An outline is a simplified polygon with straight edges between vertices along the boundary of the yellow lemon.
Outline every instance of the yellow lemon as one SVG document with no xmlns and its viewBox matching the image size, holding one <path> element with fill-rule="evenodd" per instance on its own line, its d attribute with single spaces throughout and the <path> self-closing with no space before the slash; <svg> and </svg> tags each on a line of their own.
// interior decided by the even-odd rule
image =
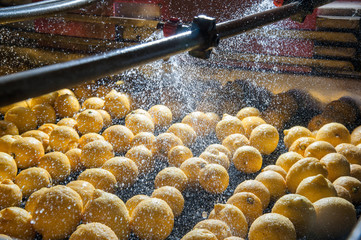
<svg viewBox="0 0 361 240">
<path fill-rule="evenodd" d="M 306 197 L 312 202 L 314 202 L 320 199 L 328 197 L 336 197 L 337 195 L 336 189 L 334 187 L 331 182 L 322 175 L 318 174 L 319 175 L 308 177 L 306 178 L 301 181 L 296 190 L 296 194 L 302 195 Z"/>
<path fill-rule="evenodd" d="M 115 157 L 108 160 L 103 164 L 102 168 L 109 171 L 110 172 L 114 175 L 117 181 L 119 187 L 123 188 L 131 186 L 135 183 L 138 178 L 138 174 L 139 174 L 138 168 L 134 161 L 126 157 Z"/>
<path fill-rule="evenodd" d="M 0 211 L 0 232 L 7 235 L 11 237 L 10 239 L 18 239 L 31 240 L 35 238 L 36 233 L 33 227 L 32 222 L 32 216 L 25 210 L 21 208 L 17 207 L 10 207 L 4 209 Z"/>
<path fill-rule="evenodd" d="M 333 122 L 325 125 L 319 129 L 317 133 L 316 138 L 318 141 L 325 141 L 330 143 L 335 147 L 340 144 L 343 143 L 350 143 L 351 141 L 351 136 L 347 128 L 343 125 L 342 124 Z"/>
<path fill-rule="evenodd" d="M 249 192 L 254 194 L 261 200 L 263 208 L 264 210 L 269 204 L 271 195 L 268 189 L 262 182 L 255 180 L 246 180 L 239 184 L 234 191 L 233 195 L 241 192 Z"/>
<path fill-rule="evenodd" d="M 174 217 L 176 217 L 180 216 L 183 210 L 184 206 L 184 199 L 180 191 L 177 189 L 173 187 L 169 186 L 164 186 L 157 189 L 156 188 L 150 197 L 157 198 L 164 200 L 169 206 L 172 210 Z"/>
<path fill-rule="evenodd" d="M 75 232 L 73 232 L 69 239 L 70 240 L 81 240 L 85 239 L 90 240 L 118 240 L 118 238 L 112 229 L 107 226 L 106 225 L 101 223 L 95 222 L 96 223 L 92 223 L 82 224 L 78 226 Z"/>
<path fill-rule="evenodd" d="M 172 167 L 167 167 L 169 168 L 165 168 L 158 173 L 154 181 L 155 188 L 159 188 L 165 186 L 171 186 L 176 188 L 181 192 L 186 188 L 188 179 L 186 175 L 180 168 Z"/>
<path fill-rule="evenodd" d="M 231 231 L 229 226 L 224 222 L 220 220 L 214 219 L 206 219 L 208 220 L 204 220 L 196 224 L 193 229 L 204 229 L 208 230 L 214 234 L 217 238 L 217 239 L 222 240 L 226 238 L 227 237 L 231 236 Z"/>
<path fill-rule="evenodd" d="M 200 170 L 199 177 L 199 182 L 201 187 L 206 191 L 210 193 L 216 194 L 223 193 L 227 188 L 229 184 L 229 176 L 227 170 L 222 166 L 218 164 L 207 164 L 205 167 Z"/>
<path fill-rule="evenodd" d="M 250 145 L 256 148 L 263 154 L 269 154 L 273 152 L 277 147 L 279 139 L 279 135 L 277 129 L 271 125 L 267 124 L 262 124 L 257 127 L 252 131 L 249 139 L 250 143 Z"/>
<path fill-rule="evenodd" d="M 15 107 L 8 110 L 5 115 L 4 120 L 12 123 L 15 124 L 19 131 L 19 133 L 22 133 L 31 130 L 36 129 L 37 125 L 37 119 L 35 113 L 30 110 L 29 108 L 23 107 Z"/>
<path fill-rule="evenodd" d="M 81 164 L 87 168 L 93 168 L 100 167 L 108 160 L 114 157 L 114 153 L 112 145 L 108 142 L 104 140 L 96 140 L 85 145 L 82 150 L 80 158 Z"/>
<path fill-rule="evenodd" d="M 312 135 L 311 131 L 304 127 L 300 126 L 295 126 L 291 128 L 284 130 L 284 141 L 286 148 L 290 148 L 293 142 L 302 137 L 311 137 Z"/>
<path fill-rule="evenodd" d="M 17 127 L 14 123 L 8 121 L 2 120 L 0 120 L 0 137 L 4 136 L 5 135 L 19 135 L 19 131 Z"/>
<path fill-rule="evenodd" d="M 250 146 L 242 146 L 237 149 L 234 154 L 233 158 L 233 162 L 236 169 L 242 172 L 248 173 L 252 173 L 256 172 L 260 170 L 262 166 L 263 160 L 261 153 L 254 147 Z"/>
<path fill-rule="evenodd" d="M 349 176 L 350 174 L 350 165 L 346 158 L 342 155 L 337 153 L 330 153 L 323 157 L 320 161 L 326 168 L 328 172 L 328 177 L 327 177 L 331 182 L 335 181 L 338 177 L 345 176 Z"/>
<path fill-rule="evenodd" d="M 34 192 L 44 187 L 50 187 L 52 182 L 52 181 L 51 177 L 47 170 L 43 169 L 44 168 L 32 167 L 34 168 L 29 168 L 21 171 L 16 177 L 15 180 L 15 184 L 19 186 L 22 192 L 23 197 L 27 197 L 29 196 Z"/>
<path fill-rule="evenodd" d="M 279 173 L 272 171 L 264 171 L 257 175 L 258 176 L 254 179 L 258 181 L 259 181 L 265 185 L 269 191 L 271 200 L 276 200 L 286 194 L 286 182 L 284 178 Z"/>
<path fill-rule="evenodd" d="M 285 153 L 280 155 L 276 161 L 276 165 L 282 167 L 287 173 L 289 170 L 292 166 L 294 164 L 303 158 L 303 156 L 295 152 L 287 152 Z"/>
<path fill-rule="evenodd" d="M 240 192 L 235 194 L 228 199 L 227 204 L 231 204 L 239 208 L 243 213 L 246 218 L 248 224 L 250 225 L 257 218 L 262 215 L 262 211 L 263 209 L 261 200 L 254 194 L 249 192 Z"/>
<path fill-rule="evenodd" d="M 117 182 L 115 177 L 112 173 L 107 170 L 99 168 L 92 168 L 86 170 L 79 175 L 77 179 L 80 180 L 86 181 L 90 183 L 97 189 L 99 189 L 110 193 L 114 193 L 115 191 L 116 184 Z"/>
<path fill-rule="evenodd" d="M 127 127 L 120 125 L 114 125 L 112 126 L 107 128 L 102 134 L 102 135 L 105 139 L 107 141 L 112 145 L 115 152 L 121 153 L 125 152 L 130 149 L 132 140 L 133 140 L 134 136 L 134 134 Z"/>
<path fill-rule="evenodd" d="M 58 152 L 51 152 L 46 154 L 38 160 L 40 161 L 39 162 L 38 167 L 42 168 L 48 171 L 51 177 L 54 182 L 58 183 L 65 180 L 70 174 L 71 170 L 70 163 L 68 158 L 64 153 Z"/>
</svg>

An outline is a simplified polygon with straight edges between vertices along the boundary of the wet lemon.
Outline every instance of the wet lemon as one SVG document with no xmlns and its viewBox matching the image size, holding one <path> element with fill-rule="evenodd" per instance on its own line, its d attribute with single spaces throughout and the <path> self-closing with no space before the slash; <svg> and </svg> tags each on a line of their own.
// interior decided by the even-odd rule
<svg viewBox="0 0 361 240">
<path fill-rule="evenodd" d="M 42 168 L 48 171 L 52 179 L 55 183 L 58 183 L 65 180 L 70 174 L 71 170 L 70 163 L 68 158 L 64 153 L 58 152 L 51 152 L 44 155 L 44 156 L 39 159 L 38 167 Z"/>
<path fill-rule="evenodd" d="M 250 141 L 242 134 L 232 134 L 228 136 L 222 141 L 222 145 L 224 146 L 231 152 L 232 156 L 233 156 L 236 150 L 240 147 L 250 145 Z"/>
<path fill-rule="evenodd" d="M 200 170 L 199 177 L 199 182 L 201 187 L 206 191 L 210 193 L 217 194 L 224 192 L 227 188 L 229 184 L 229 176 L 227 170 L 222 166 L 218 164 L 207 164 L 205 167 Z"/>
<path fill-rule="evenodd" d="M 187 115 L 182 119 L 182 123 L 190 125 L 194 130 L 196 132 L 197 136 L 204 136 L 208 135 L 211 131 L 211 129 L 209 125 L 207 125 L 207 123 L 209 120 L 207 116 L 205 113 L 197 111 L 198 112 L 193 112 Z"/>
<path fill-rule="evenodd" d="M 350 194 L 348 190 L 345 188 L 339 185 L 334 185 L 335 189 L 337 193 L 337 197 L 340 197 L 352 203 L 352 199 Z"/>
<path fill-rule="evenodd" d="M 169 168 L 165 168 L 158 173 L 154 181 L 155 188 L 159 188 L 165 186 L 171 186 L 176 188 L 181 192 L 186 188 L 188 179 L 186 175 L 180 168 L 172 167 L 167 167 Z"/>
<path fill-rule="evenodd" d="M 156 137 L 152 134 L 154 133 L 146 132 L 142 132 L 135 135 L 131 142 L 131 147 L 140 146 L 138 145 L 143 145 L 149 149 L 150 150 L 152 149 L 154 144 L 155 138 Z"/>
<path fill-rule="evenodd" d="M 167 238 L 170 234 L 173 228 L 174 224 L 174 216 L 171 209 L 167 203 L 163 200 L 156 198 L 152 198 L 141 201 L 138 205 L 134 210 L 131 217 L 131 228 L 134 233 L 141 239 L 158 240 L 162 240 Z"/>
<path fill-rule="evenodd" d="M 45 94 L 31 99 L 29 103 L 29 107 L 34 107 L 35 105 L 42 104 L 48 104 L 52 106 L 54 106 L 56 98 L 58 97 L 58 92 L 50 92 L 52 93 Z"/>
<path fill-rule="evenodd" d="M 110 115 L 107 111 L 100 109 L 99 109 L 95 111 L 99 112 L 103 119 L 103 127 L 107 127 L 106 128 L 112 125 L 112 119 Z"/>
<path fill-rule="evenodd" d="M 81 180 L 86 181 L 90 183 L 97 189 L 99 189 L 110 193 L 114 193 L 115 191 L 116 184 L 117 182 L 115 177 L 112 173 L 107 170 L 99 168 L 90 168 L 92 169 L 88 169 L 83 172 L 78 176 L 78 180 Z"/>
<path fill-rule="evenodd" d="M 216 131 L 216 135 L 219 141 L 223 141 L 226 137 L 232 134 L 244 134 L 245 132 L 243 125 L 241 120 L 236 117 L 229 115 L 225 114 L 222 119 L 222 120 L 217 123 L 215 131 Z"/>
<path fill-rule="evenodd" d="M 181 240 L 218 240 L 216 236 L 211 232 L 209 230 L 203 229 L 194 229 L 183 236 Z"/>
<path fill-rule="evenodd" d="M 25 137 L 31 137 L 35 138 L 41 142 L 45 151 L 46 151 L 49 145 L 49 135 L 43 132 L 44 131 L 36 130 L 32 130 L 25 132 L 20 136 Z"/>
<path fill-rule="evenodd" d="M 185 146 L 180 145 L 172 148 L 168 153 L 168 162 L 170 166 L 179 167 L 180 167 L 183 162 L 188 159 L 193 157 L 192 151 L 187 147 Z"/>
<path fill-rule="evenodd" d="M 100 140 L 105 140 L 103 136 L 97 133 L 87 133 L 83 135 L 82 135 L 79 140 L 79 145 L 77 146 L 81 149 L 88 143 L 89 143 L 93 141 Z"/>
<path fill-rule="evenodd" d="M 296 190 L 296 194 L 298 194 L 304 196 L 310 200 L 312 202 L 314 202 L 320 199 L 328 197 L 336 197 L 337 193 L 332 183 L 322 175 L 318 174 L 319 175 L 308 177 L 306 178 L 301 181 Z"/>
<path fill-rule="evenodd" d="M 269 165 L 262 169 L 262 172 L 267 171 L 273 171 L 278 173 L 285 179 L 286 179 L 287 173 L 282 167 L 275 165 Z"/>
<path fill-rule="evenodd" d="M 361 126 L 359 126 L 353 130 L 351 134 L 351 144 L 355 145 L 355 146 L 361 143 Z"/>
<path fill-rule="evenodd" d="M 65 94 L 58 96 L 55 102 L 54 108 L 57 114 L 62 118 L 69 117 L 73 117 L 80 109 L 80 105 L 76 97 L 69 94 Z"/>
<path fill-rule="evenodd" d="M 66 126 L 72 128 L 76 130 L 77 125 L 77 121 L 73 118 L 62 118 L 57 124 L 57 126 Z"/>
<path fill-rule="evenodd" d="M 167 131 L 168 133 L 172 133 L 181 139 L 184 145 L 189 146 L 196 141 L 196 133 L 190 125 L 182 123 L 175 123 L 170 126 Z"/>
<path fill-rule="evenodd" d="M 135 183 L 138 178 L 138 174 L 139 174 L 138 168 L 134 161 L 126 157 L 115 157 L 108 160 L 103 164 L 102 168 L 109 171 L 110 172 L 114 175 L 117 181 L 119 187 L 123 188 L 131 186 Z"/>
<path fill-rule="evenodd" d="M 8 110 L 5 115 L 4 120 L 12 123 L 15 124 L 19 131 L 19 133 L 22 133 L 31 130 L 36 129 L 37 125 L 37 119 L 35 113 L 30 110 L 29 108 L 23 107 L 15 107 Z"/>
<path fill-rule="evenodd" d="M 0 182 L 1 182 L 6 179 L 14 180 L 17 174 L 17 166 L 15 161 L 13 158 L 13 157 L 6 153 L 2 152 L 0 152 Z"/>
<path fill-rule="evenodd" d="M 224 222 L 220 220 L 214 219 L 206 219 L 208 220 L 204 220 L 196 224 L 193 229 L 204 229 L 208 230 L 214 234 L 217 238 L 217 239 L 222 240 L 226 238 L 227 237 L 231 236 L 231 231 L 229 226 Z"/>
<path fill-rule="evenodd" d="M 21 208 L 15 207 L 10 207 L 4 209 L 0 211 L 0 232 L 7 235 L 11 237 L 10 239 L 18 239 L 31 240 L 35 238 L 36 233 L 33 227 L 31 222 L 33 217 L 25 210 Z"/>
<path fill-rule="evenodd" d="M 333 182 L 334 185 L 338 185 L 343 187 L 347 190 L 348 190 L 351 196 L 353 204 L 360 204 L 361 200 L 361 182 L 355 178 L 354 178 L 350 176 L 343 176 L 341 177 L 340 177 Z"/>
<path fill-rule="evenodd" d="M 83 206 L 85 206 L 89 200 L 90 201 L 93 197 L 93 195 L 95 190 L 94 186 L 90 183 L 86 181 L 79 180 L 75 180 L 68 183 L 66 186 L 72 189 L 76 192 L 78 193 L 82 200 L 83 204 Z"/>
<path fill-rule="evenodd" d="M 104 140 L 96 140 L 85 145 L 82 150 L 81 153 L 80 160 L 82 165 L 87 168 L 91 168 L 100 167 L 108 160 L 114 157 L 114 153 L 112 145 L 108 142 Z"/>
<path fill-rule="evenodd" d="M 211 150 L 203 152 L 199 157 L 204 159 L 205 160 L 209 163 L 211 163 L 218 164 L 222 166 L 227 170 L 229 169 L 230 163 L 229 159 L 228 158 L 224 153 L 219 151 L 216 149 Z"/>
<path fill-rule="evenodd" d="M 41 131 L 42 131 L 50 136 L 51 132 L 57 127 L 58 127 L 58 125 L 50 123 L 46 123 L 42 125 L 37 129 Z"/>
<path fill-rule="evenodd" d="M 356 217 L 356 212 L 354 207 L 351 203 L 346 200 L 342 198 L 336 197 L 330 197 L 328 198 L 324 198 L 317 201 L 313 204 L 315 208 L 317 216 L 317 222 L 315 227 L 318 238 L 319 237 L 322 239 L 343 239 L 347 237 L 355 225 L 357 220 Z"/>
<path fill-rule="evenodd" d="M 159 134 L 155 139 L 153 147 L 153 153 L 161 157 L 167 157 L 169 152 L 172 148 L 176 146 L 183 145 L 183 144 L 180 138 L 179 138 L 172 133 L 161 133 L 163 134 Z"/>
<path fill-rule="evenodd" d="M 188 181 L 188 185 L 191 187 L 197 187 L 199 184 L 199 178 L 201 169 L 203 169 L 208 163 L 207 161 L 201 158 L 194 157 L 188 159 L 181 164 L 180 169 L 186 174 Z"/>
<path fill-rule="evenodd" d="M 93 94 L 92 91 L 91 85 L 88 83 L 82 83 L 84 84 L 80 84 L 72 88 L 72 90 L 75 96 L 81 101 L 83 101 L 88 98 L 92 97 Z"/>
<path fill-rule="evenodd" d="M 246 218 L 248 224 L 250 225 L 257 218 L 262 215 L 262 211 L 263 209 L 261 200 L 254 194 L 249 192 L 240 192 L 235 194 L 228 199 L 227 204 L 231 204 L 239 208 L 243 213 Z"/>
<path fill-rule="evenodd" d="M 75 148 L 78 146 L 79 136 L 78 134 L 73 128 L 65 126 L 60 126 L 58 127 L 57 127 L 50 133 L 49 138 L 49 145 L 51 149 L 55 151 L 59 151 L 64 153 L 68 151 L 73 148 Z"/>
<path fill-rule="evenodd" d="M 120 125 L 114 125 L 112 126 L 107 128 L 102 134 L 102 135 L 105 139 L 107 141 L 113 146 L 114 151 L 120 153 L 125 152 L 130 149 L 132 140 L 133 140 L 134 136 L 134 135 L 127 127 Z"/>
<path fill-rule="evenodd" d="M 290 148 L 293 142 L 302 137 L 311 137 L 312 135 L 311 131 L 304 127 L 300 126 L 295 126 L 291 128 L 284 130 L 284 141 L 286 148 Z"/>
<path fill-rule="evenodd" d="M 23 197 L 27 197 L 29 196 L 34 192 L 44 187 L 50 187 L 52 182 L 51 176 L 50 175 L 47 170 L 43 169 L 44 168 L 32 167 L 34 168 L 29 168 L 22 171 L 16 176 L 15 180 L 15 184 L 19 186 L 22 192 Z"/>
<path fill-rule="evenodd" d="M 346 158 L 342 155 L 337 153 L 330 153 L 323 157 L 320 161 L 326 168 L 328 172 L 328 176 L 327 178 L 332 182 L 338 178 L 338 177 L 345 176 L 349 176 L 350 174 L 350 165 Z"/>
<path fill-rule="evenodd" d="M 16 141 L 15 140 L 21 139 L 21 136 L 19 135 L 5 135 L 0 138 L 0 152 L 8 153 L 9 154 L 11 153 L 10 150 L 12 143 Z"/>
<path fill-rule="evenodd" d="M 39 200 L 43 193 L 47 191 L 48 188 L 46 187 L 41 188 L 41 189 L 34 192 L 30 195 L 26 202 L 25 209 L 27 211 L 32 215 L 35 212 L 36 206 Z"/>
<path fill-rule="evenodd" d="M 33 215 L 33 223 L 34 229 L 42 235 L 44 239 L 60 239 L 68 237 L 74 231 L 81 220 L 81 215 L 83 208 L 81 197 L 73 189 L 59 185 L 45 190 L 38 200 Z"/>
<path fill-rule="evenodd" d="M 290 152 L 295 152 L 303 156 L 304 156 L 305 151 L 309 145 L 316 142 L 317 140 L 312 137 L 302 137 L 300 138 L 299 138 L 293 142 L 289 149 Z"/>
<path fill-rule="evenodd" d="M 82 109 L 93 109 L 97 110 L 99 109 L 103 109 L 105 101 L 102 99 L 98 97 L 90 97 L 85 100 L 82 105 Z"/>
<path fill-rule="evenodd" d="M 254 147 L 250 146 L 242 146 L 237 149 L 234 154 L 233 158 L 233 162 L 236 169 L 242 172 L 248 173 L 252 173 L 256 172 L 260 170 L 262 166 L 263 160 L 261 153 Z"/>
<path fill-rule="evenodd" d="M 281 154 L 276 161 L 276 165 L 282 167 L 287 173 L 292 166 L 292 165 L 303 158 L 303 156 L 295 152 L 287 152 L 282 154 Z"/>
<path fill-rule="evenodd" d="M 234 191 L 233 195 L 241 192 L 249 192 L 254 194 L 260 199 L 262 203 L 263 209 L 267 208 L 268 205 L 270 201 L 270 193 L 268 189 L 263 183 L 256 180 L 246 180 L 239 184 Z"/>
<path fill-rule="evenodd" d="M 350 143 L 351 141 L 351 136 L 347 128 L 343 125 L 342 124 L 333 122 L 325 125 L 321 128 L 319 129 L 317 133 L 316 138 L 318 141 L 325 141 L 330 143 L 335 147 L 340 144 L 343 143 Z"/>
<path fill-rule="evenodd" d="M 31 137 L 25 137 L 14 141 L 11 145 L 10 152 L 12 156 L 14 156 L 15 161 L 18 167 L 22 169 L 34 166 L 38 163 L 38 161 L 44 154 L 44 150 L 43 146 L 41 142 L 35 138 Z"/>
<path fill-rule="evenodd" d="M 127 115 L 125 118 L 125 121 L 128 121 L 130 117 L 131 118 L 134 114 L 135 115 L 139 114 L 144 116 L 150 119 L 151 121 L 152 119 L 152 118 L 150 114 L 145 110 L 140 108 L 132 111 L 128 114 Z"/>
<path fill-rule="evenodd" d="M 77 123 L 77 128 L 78 130 L 81 134 L 92 133 L 90 132 L 97 133 L 103 128 L 103 119 L 101 115 L 98 111 L 92 109 L 88 109 L 83 111 L 76 117 Z"/>
<path fill-rule="evenodd" d="M 267 123 L 262 119 L 262 118 L 254 116 L 250 116 L 252 117 L 245 117 L 242 121 L 243 127 L 244 125 L 245 132 L 245 136 L 250 137 L 251 133 L 253 130 L 254 129 L 260 125 L 265 124 Z"/>
<path fill-rule="evenodd" d="M 210 151 L 210 152 L 214 150 L 214 149 L 220 151 L 218 152 L 223 152 L 228 158 L 231 162 L 233 156 L 229 150 L 224 146 L 220 144 L 212 144 L 208 146 L 205 150 L 206 151 Z"/>
<path fill-rule="evenodd" d="M 150 118 L 145 115 L 141 114 L 133 114 L 131 115 L 126 117 L 125 124 L 125 126 L 131 130 L 135 135 L 141 132 L 149 132 L 153 133 L 154 131 L 154 127 L 155 127 L 153 122 Z"/>
<path fill-rule="evenodd" d="M 270 199 L 274 201 L 286 194 L 286 183 L 284 178 L 279 173 L 272 171 L 264 171 L 257 175 L 258 176 L 254 179 L 258 181 L 259 181 L 265 185 L 269 191 L 270 193 Z"/>
<path fill-rule="evenodd" d="M 305 158 L 297 162 L 290 168 L 286 177 L 286 182 L 288 190 L 292 193 L 295 193 L 298 186 L 300 182 L 304 179 L 308 177 L 313 176 L 320 174 L 321 174 L 325 177 L 327 177 L 328 173 L 326 167 L 315 158 Z"/>
<path fill-rule="evenodd" d="M 126 206 L 129 213 L 130 218 L 131 217 L 134 210 L 138 205 L 141 201 L 151 198 L 149 196 L 145 195 L 135 195 L 126 202 Z"/>
<path fill-rule="evenodd" d="M 0 210 L 9 207 L 15 207 L 20 206 L 20 205 L 22 198 L 22 194 L 20 188 L 10 180 L 6 179 L 0 183 Z"/>
<path fill-rule="evenodd" d="M 301 195 L 295 194 L 288 194 L 284 196 L 277 200 L 272 209 L 272 213 L 277 213 L 282 215 L 288 218 L 293 224 L 295 228 L 298 237 L 310 236 L 315 223 L 316 223 L 316 212 L 314 207 L 311 201 L 307 198 Z"/>
<path fill-rule="evenodd" d="M 77 148 L 75 148 L 66 152 L 65 154 L 68 158 L 70 164 L 71 172 L 76 172 L 81 170 L 85 167 L 81 164 L 81 149 Z"/>
<path fill-rule="evenodd" d="M 96 222 L 101 223 L 111 228 L 117 236 L 119 240 L 125 240 L 129 238 L 130 232 L 130 220 L 129 216 L 128 211 L 124 203 L 120 198 L 113 194 L 105 192 L 101 190 L 95 190 L 92 198 L 84 208 L 83 215 L 82 219 L 84 223 Z"/>
<path fill-rule="evenodd" d="M 96 223 L 92 223 L 82 224 L 78 226 L 75 232 L 73 232 L 69 239 L 70 240 L 81 240 L 85 239 L 90 240 L 118 240 L 118 238 L 112 229 L 107 226 L 106 225 L 101 223 L 95 222 Z"/>
<path fill-rule="evenodd" d="M 214 132 L 217 124 L 220 120 L 220 118 L 217 113 L 211 112 L 207 112 L 205 113 L 206 117 L 206 124 L 208 125 L 211 132 Z"/>
<path fill-rule="evenodd" d="M 125 117 L 130 111 L 130 104 L 128 96 L 124 94 L 118 92 L 114 90 L 111 90 L 105 97 L 104 107 L 107 112 L 114 118 L 116 118 L 120 119 Z"/>
<path fill-rule="evenodd" d="M 351 144 L 343 143 L 340 144 L 336 146 L 336 151 L 346 157 L 346 158 L 350 164 L 361 164 L 361 149 Z"/>
<path fill-rule="evenodd" d="M 250 145 L 256 148 L 260 151 L 261 154 L 269 154 L 273 152 L 277 147 L 279 139 L 279 135 L 277 129 L 271 125 L 267 124 L 262 124 L 257 127 L 252 131 L 249 139 L 250 143 Z"/>
<path fill-rule="evenodd" d="M 172 210 L 174 217 L 178 217 L 182 213 L 184 206 L 184 199 L 180 191 L 177 189 L 173 187 L 169 186 L 164 186 L 157 189 L 156 188 L 150 197 L 157 198 L 164 200 L 169 206 Z"/>
<path fill-rule="evenodd" d="M 359 180 L 360 182 L 361 180 L 361 166 L 357 164 L 351 164 L 350 167 L 350 176 L 351 176 Z"/>
<path fill-rule="evenodd" d="M 254 221 L 251 226 L 249 231 L 248 238 L 250 240 L 259 240 L 266 238 L 270 240 L 296 240 L 296 232 L 295 228 L 290 220 L 286 217 L 282 215 L 275 213 L 268 213 L 261 216 Z"/>
<path fill-rule="evenodd" d="M 147 148 L 143 145 L 138 145 L 140 146 L 135 146 L 130 149 L 126 154 L 125 157 L 131 159 L 136 165 L 140 174 L 146 174 L 152 171 L 154 167 L 155 162 L 155 158 L 153 158 L 152 152 Z"/>
<path fill-rule="evenodd" d="M 260 116 L 261 113 L 260 112 L 257 108 L 251 107 L 247 107 L 243 108 L 238 112 L 236 116 L 241 120 L 242 120 L 247 117 L 255 116 L 256 117 Z"/>
<path fill-rule="evenodd" d="M 154 105 L 156 106 L 152 106 L 148 111 L 149 115 L 150 114 L 155 126 L 161 128 L 168 127 L 171 123 L 173 119 L 172 113 L 170 109 L 164 105 Z"/>
<path fill-rule="evenodd" d="M 46 123 L 55 123 L 56 121 L 56 114 L 55 110 L 52 105 L 46 104 L 38 104 L 40 105 L 36 105 L 31 108 L 32 111 L 35 115 L 37 119 L 37 123 L 38 125 L 42 125 Z"/>
<path fill-rule="evenodd" d="M 19 135 L 19 131 L 17 127 L 14 123 L 8 121 L 2 120 L 0 120 L 0 137 L 4 136 L 5 135 Z"/>
<path fill-rule="evenodd" d="M 215 219 L 220 220 L 224 222 L 230 227 L 231 233 L 233 236 L 242 237 L 246 237 L 248 229 L 248 226 L 247 221 L 242 211 L 237 207 L 233 205 L 229 204 L 215 204 L 214 208 L 210 214 L 208 219 Z"/>
<path fill-rule="evenodd" d="M 326 155 L 330 153 L 336 153 L 336 149 L 329 143 L 325 141 L 317 141 L 315 142 L 310 144 L 306 149 L 304 153 L 304 157 L 314 157 L 318 159 L 320 159 Z"/>
</svg>

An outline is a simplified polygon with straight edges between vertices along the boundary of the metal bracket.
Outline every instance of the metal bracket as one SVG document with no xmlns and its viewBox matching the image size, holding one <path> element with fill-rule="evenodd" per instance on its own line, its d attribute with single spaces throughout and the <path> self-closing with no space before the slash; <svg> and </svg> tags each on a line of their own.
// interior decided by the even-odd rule
<svg viewBox="0 0 361 240">
<path fill-rule="evenodd" d="M 199 47 L 195 49 L 190 51 L 189 53 L 191 56 L 203 59 L 207 59 L 209 58 L 212 51 L 212 48 L 218 46 L 220 39 L 220 38 L 216 31 L 216 22 L 215 18 L 208 17 L 204 15 L 200 15 L 196 17 L 195 17 L 192 23 L 191 27 L 191 31 L 195 34 L 199 34 L 204 38 L 205 42 Z"/>
</svg>

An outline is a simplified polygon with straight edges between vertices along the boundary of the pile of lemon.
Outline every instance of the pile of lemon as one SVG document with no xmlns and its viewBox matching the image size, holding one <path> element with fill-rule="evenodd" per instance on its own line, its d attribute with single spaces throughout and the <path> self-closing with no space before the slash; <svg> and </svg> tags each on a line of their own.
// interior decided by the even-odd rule
<svg viewBox="0 0 361 240">
<path fill-rule="evenodd" d="M 191 112 L 175 123 L 172 109 L 164 105 L 155 105 L 146 110 L 138 108 L 134 96 L 103 86 L 98 86 L 95 90 L 85 84 L 72 90 L 65 89 L 0 108 L 0 113 L 5 117 L 0 122 L 0 234 L 19 239 L 34 239 L 37 233 L 44 239 L 128 239 L 133 232 L 139 239 L 165 239 L 172 233 L 175 217 L 181 216 L 184 206 L 183 191 L 187 189 L 203 190 L 211 194 L 221 194 L 228 188 L 230 179 L 229 170 L 231 166 L 244 174 L 259 173 L 254 180 L 241 181 L 226 203 L 217 203 L 207 219 L 198 223 L 183 239 L 281 239 L 312 238 L 316 236 L 325 239 L 339 239 L 348 235 L 356 223 L 356 207 L 361 201 L 361 126 L 350 132 L 343 124 L 334 122 L 324 124 L 312 132 L 303 126 L 296 126 L 284 131 L 284 143 L 289 151 L 276 158 L 273 165 L 264 166 L 263 157 L 274 152 L 280 144 L 279 128 L 271 116 L 282 115 L 272 109 L 273 103 L 263 112 L 253 107 L 246 107 L 239 110 L 235 116 L 224 114 L 221 118 L 213 112 Z M 157 173 L 154 182 L 155 191 L 150 196 L 138 194 L 123 202 L 115 193 L 132 186 L 141 178 L 155 171 L 156 161 L 163 161 L 168 166 Z M 199 156 L 194 156 L 191 149 L 198 140 L 214 133 L 218 142 L 207 146 Z M 283 108 L 287 119 L 293 114 L 291 103 Z M 275 99 L 279 102 L 289 102 L 286 96 L 280 95 Z M 124 119 L 124 124 L 119 123 L 118 119 Z"/>
</svg>

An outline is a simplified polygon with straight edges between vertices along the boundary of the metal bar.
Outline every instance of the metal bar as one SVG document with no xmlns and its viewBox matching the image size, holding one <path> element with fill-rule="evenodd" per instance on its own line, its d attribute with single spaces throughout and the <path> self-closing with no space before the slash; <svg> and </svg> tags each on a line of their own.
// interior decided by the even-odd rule
<svg viewBox="0 0 361 240">
<path fill-rule="evenodd" d="M 45 16 L 50 16 L 56 13 L 63 12 L 72 9 L 78 8 L 92 3 L 97 2 L 97 0 L 61 0 L 63 1 L 46 4 L 41 5 L 31 8 L 21 8 L 19 9 L 0 12 L 0 24 L 4 24 L 32 19 Z"/>
<path fill-rule="evenodd" d="M 45 0 L 43 1 L 35 2 L 31 3 L 18 5 L 5 7 L 0 8 L 0 13 L 8 11 L 12 11 L 21 9 L 26 8 L 38 7 L 44 5 L 56 3 L 64 0 Z"/>
</svg>

